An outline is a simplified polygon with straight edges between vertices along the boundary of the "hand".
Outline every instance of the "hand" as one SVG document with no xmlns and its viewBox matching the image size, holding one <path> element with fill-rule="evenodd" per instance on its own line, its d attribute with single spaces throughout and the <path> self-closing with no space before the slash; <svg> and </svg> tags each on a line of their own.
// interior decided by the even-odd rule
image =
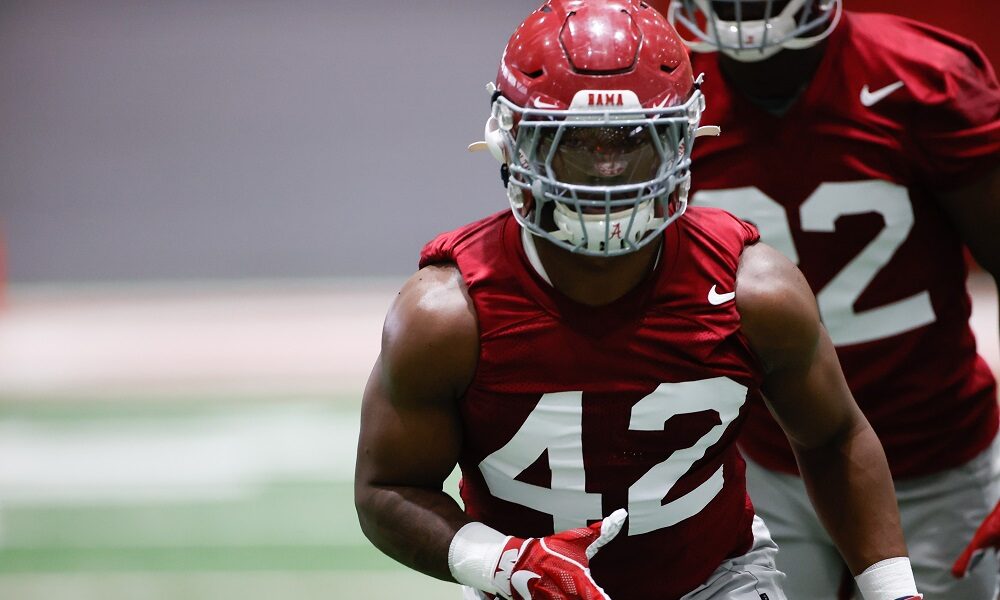
<svg viewBox="0 0 1000 600">
<path fill-rule="evenodd" d="M 987 549 L 1000 549 L 1000 503 L 998 503 L 991 514 L 987 516 L 976 532 L 971 541 L 953 565 L 952 570 L 953 577 L 962 578 L 974 567 L 980 555 Z"/>
<path fill-rule="evenodd" d="M 628 513 L 623 509 L 619 509 L 601 522 L 587 527 L 569 530 L 546 537 L 525 539 L 513 537 L 507 541 L 494 572 L 494 582 L 502 597 L 511 600 L 611 600 L 593 579 L 590 573 L 589 563 L 597 551 L 617 535 L 624 523 Z"/>
</svg>

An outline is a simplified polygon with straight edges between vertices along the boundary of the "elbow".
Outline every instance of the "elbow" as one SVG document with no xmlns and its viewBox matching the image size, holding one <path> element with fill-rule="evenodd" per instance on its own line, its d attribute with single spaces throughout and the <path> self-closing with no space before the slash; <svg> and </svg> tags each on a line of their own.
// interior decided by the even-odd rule
<svg viewBox="0 0 1000 600">
<path fill-rule="evenodd" d="M 364 481 L 356 480 L 354 488 L 354 502 L 359 524 L 362 531 L 369 540 L 373 540 L 373 534 L 376 528 L 376 503 L 375 499 L 376 495 L 376 491 L 371 485 Z"/>
<path fill-rule="evenodd" d="M 793 444 L 793 450 L 801 473 L 804 479 L 811 480 L 826 478 L 834 474 L 860 469 L 865 472 L 888 472 L 885 455 L 879 439 L 865 417 L 859 413 L 859 418 L 852 418 L 833 430 L 830 436 L 814 445 Z"/>
<path fill-rule="evenodd" d="M 870 424 L 860 409 L 856 407 L 852 410 L 847 411 L 836 423 L 823 428 L 822 432 L 814 432 L 807 438 L 794 439 L 789 435 L 790 442 L 797 453 L 813 453 L 825 451 L 839 452 L 843 448 L 851 445 L 853 441 L 870 435 L 875 436 Z"/>
<path fill-rule="evenodd" d="M 827 446 L 840 448 L 850 444 L 859 437 L 864 437 L 868 435 L 875 437 L 875 434 L 869 422 L 860 409 L 856 405 L 848 413 L 844 420 L 839 427 L 835 429 L 827 442 Z"/>
</svg>

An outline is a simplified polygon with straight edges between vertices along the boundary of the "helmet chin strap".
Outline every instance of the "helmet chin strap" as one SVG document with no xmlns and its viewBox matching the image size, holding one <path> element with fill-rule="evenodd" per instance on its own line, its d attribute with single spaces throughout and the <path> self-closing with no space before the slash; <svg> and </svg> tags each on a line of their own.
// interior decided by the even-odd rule
<svg viewBox="0 0 1000 600">
<path fill-rule="evenodd" d="M 647 232 L 660 226 L 665 220 L 654 216 L 652 200 L 648 200 L 635 207 L 608 214 L 602 212 L 593 214 L 582 213 L 559 202 L 554 203 L 553 219 L 558 229 L 552 233 L 553 237 L 570 243 L 576 246 L 585 246 L 587 250 L 598 252 L 622 250 L 626 248 L 629 242 L 636 245 Z"/>
<path fill-rule="evenodd" d="M 834 14 L 825 28 L 818 34 L 811 36 L 794 36 L 798 26 L 794 14 L 799 8 L 796 2 L 790 3 L 780 14 L 772 16 L 767 20 L 729 21 L 715 19 L 710 28 L 716 37 L 716 43 L 703 39 L 692 39 L 682 38 L 683 43 L 693 51 L 701 53 L 719 51 L 740 62 L 759 62 L 772 57 L 783 49 L 803 49 L 813 46 L 831 34 L 841 20 L 843 11 L 843 0 L 826 0 L 834 3 Z M 675 26 L 678 21 L 689 28 L 694 25 L 681 14 L 681 1 L 675 0 L 670 5 L 667 13 L 668 21 Z M 762 43 L 767 39 L 778 39 L 779 43 L 766 46 L 749 47 L 743 48 L 745 44 Z M 713 19 L 713 14 L 708 8 L 702 7 L 706 18 Z"/>
<path fill-rule="evenodd" d="M 719 50 L 725 55 L 737 61 L 746 63 L 761 62 L 774 56 L 784 49 L 784 46 L 777 45 L 768 47 L 756 48 L 738 49 L 726 48 Z"/>
<path fill-rule="evenodd" d="M 783 44 L 764 46 L 763 41 L 768 38 L 781 40 L 790 39 L 797 25 L 793 16 L 784 12 L 767 20 L 758 20 L 738 22 L 734 21 L 715 20 L 715 31 L 720 44 L 720 50 L 727 55 L 737 60 L 745 62 L 757 62 L 772 57 L 783 49 Z M 756 42 L 762 46 L 742 48 L 743 45 L 750 45 Z"/>
<path fill-rule="evenodd" d="M 554 286 L 539 256 L 534 235 L 525 228 L 521 227 L 521 240 L 524 251 L 529 263 L 542 280 L 551 286 Z M 662 244 L 658 249 L 652 269 L 656 269 L 659 264 L 663 251 Z"/>
<path fill-rule="evenodd" d="M 522 227 L 521 230 L 521 237 L 522 245 L 525 251 L 526 256 L 530 264 L 542 279 L 551 286 L 552 282 L 545 269 L 540 259 L 535 242 L 534 237 L 527 229 Z"/>
<path fill-rule="evenodd" d="M 736 61 L 745 62 L 759 62 L 772 57 L 782 50 L 787 49 L 798 50 L 812 47 L 830 35 L 842 18 L 843 2 L 836 2 L 834 14 L 829 23 L 821 32 L 813 36 L 794 36 L 790 34 L 798 27 L 792 14 L 783 13 L 766 21 L 745 21 L 738 30 L 736 22 L 717 21 L 719 39 L 724 44 L 739 45 L 738 31 L 742 30 L 745 36 L 747 31 L 761 39 L 766 29 L 768 37 L 776 37 L 783 40 L 780 44 L 758 48 L 736 49 L 724 46 L 719 50 Z"/>
</svg>

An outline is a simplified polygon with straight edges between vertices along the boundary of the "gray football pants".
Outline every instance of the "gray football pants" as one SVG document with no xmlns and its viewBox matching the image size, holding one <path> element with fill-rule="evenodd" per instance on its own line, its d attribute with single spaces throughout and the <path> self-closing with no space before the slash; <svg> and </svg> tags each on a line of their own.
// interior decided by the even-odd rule
<svg viewBox="0 0 1000 600">
<path fill-rule="evenodd" d="M 1000 497 L 1000 443 L 996 439 L 991 447 L 963 466 L 925 477 L 897 480 L 895 484 L 901 519 L 918 590 L 929 600 L 993 600 L 998 596 L 998 559 L 995 552 L 987 552 L 966 579 L 956 580 L 950 574 L 951 566 Z M 815 515 L 800 478 L 767 470 L 747 459 L 748 488 L 758 515 L 763 517 L 779 549 L 776 561 L 777 568 L 786 573 L 785 592 L 792 600 L 835 600 L 846 568 L 837 550 Z"/>
</svg>

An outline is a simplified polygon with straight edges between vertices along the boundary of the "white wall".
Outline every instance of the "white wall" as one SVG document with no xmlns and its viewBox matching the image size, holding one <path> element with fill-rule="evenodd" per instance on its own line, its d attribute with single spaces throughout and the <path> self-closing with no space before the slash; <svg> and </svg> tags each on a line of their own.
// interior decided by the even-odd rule
<svg viewBox="0 0 1000 600">
<path fill-rule="evenodd" d="M 7 241 L 8 278 L 15 282 L 197 278 L 401 275 L 413 270 L 420 245 L 436 233 L 506 207 L 495 164 L 486 154 L 468 155 L 464 146 L 480 137 L 489 106 L 484 84 L 494 78 L 501 51 L 517 23 L 541 2 L 534 0 L 436 0 L 373 2 L 338 0 L 5 0 L 0 3 L 0 233 Z"/>
</svg>

